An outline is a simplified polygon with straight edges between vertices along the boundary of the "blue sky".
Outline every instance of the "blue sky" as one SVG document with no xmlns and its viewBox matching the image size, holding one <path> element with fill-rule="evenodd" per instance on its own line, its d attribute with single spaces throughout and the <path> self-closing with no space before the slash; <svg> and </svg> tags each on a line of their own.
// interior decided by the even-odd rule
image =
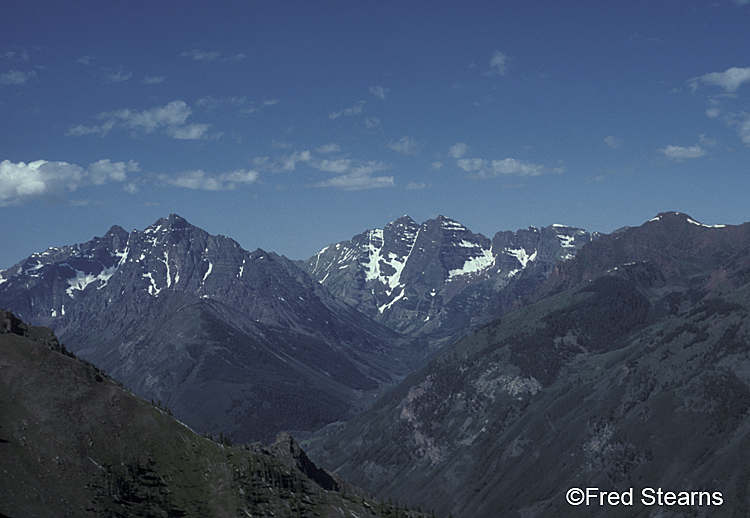
<svg viewBox="0 0 750 518">
<path fill-rule="evenodd" d="M 642 223 L 662 211 L 678 209 L 707 224 L 750 221 L 750 0 L 547 1 L 217 1 L 12 1 L 3 3 L 0 37 L 0 211 L 3 224 L 0 268 L 7 268 L 36 250 L 90 240 L 117 224 L 128 230 L 143 228 L 174 212 L 212 233 L 233 237 L 246 249 L 264 248 L 300 260 L 324 247 L 407 214 L 419 222 L 443 214 L 489 236 L 497 231 L 562 223 L 602 232 Z"/>
</svg>

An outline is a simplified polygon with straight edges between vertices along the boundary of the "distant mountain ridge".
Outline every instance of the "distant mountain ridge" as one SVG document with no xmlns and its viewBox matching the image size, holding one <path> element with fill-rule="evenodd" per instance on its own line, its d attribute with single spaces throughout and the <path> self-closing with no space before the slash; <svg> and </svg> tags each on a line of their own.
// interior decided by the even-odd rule
<svg viewBox="0 0 750 518">
<path fill-rule="evenodd" d="M 220 430 L 238 441 L 274 436 L 279 430 L 312 429 L 332 420 L 344 418 L 357 404 L 362 392 L 371 391 L 410 367 L 401 354 L 405 342 L 399 335 L 332 297 L 328 291 L 286 258 L 259 249 L 249 253 L 228 237 L 211 235 L 173 214 L 140 231 L 127 232 L 116 225 L 103 236 L 82 244 L 52 249 L 33 255 L 0 274 L 0 306 L 15 311 L 22 319 L 53 328 L 76 353 L 100 366 L 143 397 L 161 401 L 196 428 L 216 432 Z"/>
<path fill-rule="evenodd" d="M 330 290 L 332 294 L 392 329 L 412 335 L 449 336 L 458 331 L 494 318 L 519 296 L 527 292 L 543 279 L 557 262 L 571 258 L 586 243 L 597 237 L 582 229 L 561 225 L 500 232 L 491 239 L 473 232 L 455 220 L 442 216 L 418 224 L 408 216 L 404 216 L 379 229 L 369 230 L 346 241 L 328 246 L 301 264 L 304 270 Z"/>
</svg>

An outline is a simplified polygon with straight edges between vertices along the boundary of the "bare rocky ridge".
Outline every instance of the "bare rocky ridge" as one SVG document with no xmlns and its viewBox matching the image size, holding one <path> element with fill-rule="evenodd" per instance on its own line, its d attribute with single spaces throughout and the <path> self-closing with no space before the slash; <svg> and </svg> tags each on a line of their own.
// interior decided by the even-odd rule
<svg viewBox="0 0 750 518">
<path fill-rule="evenodd" d="M 557 262 L 571 258 L 583 245 L 596 237 L 581 229 L 559 225 L 539 229 L 532 227 L 514 232 L 498 232 L 491 240 L 444 216 L 418 224 L 405 215 L 380 229 L 369 230 L 347 241 L 330 245 L 302 263 L 302 267 L 334 295 L 381 323 L 395 330 L 409 335 L 451 339 L 500 315 L 520 296 L 529 292 L 545 277 Z"/>
</svg>

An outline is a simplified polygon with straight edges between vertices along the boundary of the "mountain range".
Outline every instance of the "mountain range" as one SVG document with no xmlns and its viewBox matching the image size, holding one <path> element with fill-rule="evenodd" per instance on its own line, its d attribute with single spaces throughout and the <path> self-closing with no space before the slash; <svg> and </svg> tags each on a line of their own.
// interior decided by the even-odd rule
<svg viewBox="0 0 750 518">
<path fill-rule="evenodd" d="M 305 444 L 313 459 L 376 494 L 388 494 L 411 503 L 430 501 L 437 512 L 469 517 L 615 516 L 746 516 L 750 511 L 750 226 L 706 226 L 681 213 L 663 213 L 642 225 L 601 237 L 583 247 L 572 259 L 556 264 L 546 281 L 519 302 L 516 308 L 445 349 L 369 409 L 348 422 L 327 427 Z M 633 506 L 600 504 L 598 499 L 583 509 L 566 502 L 566 493 L 577 488 L 634 495 Z M 658 491 L 673 493 L 670 503 L 655 500 Z"/>
<path fill-rule="evenodd" d="M 196 429 L 217 433 L 221 431 L 239 442 L 272 437 L 283 429 L 312 429 L 332 420 L 344 418 L 364 391 L 373 390 L 399 372 L 400 336 L 335 299 L 288 259 L 259 249 L 249 253 L 228 237 L 210 235 L 174 214 L 141 231 L 128 232 L 115 225 L 103 236 L 84 243 L 36 253 L 1 274 L 0 305 L 33 324 L 50 326 L 75 353 L 92 362 L 141 396 L 164 404 Z"/>
<path fill-rule="evenodd" d="M 597 237 L 582 229 L 557 224 L 540 229 L 532 227 L 515 232 L 507 231 L 499 232 L 491 239 L 473 232 L 455 220 L 442 216 L 418 224 L 406 215 L 379 229 L 369 230 L 347 241 L 330 245 L 300 264 L 311 277 L 327 287 L 334 296 L 390 328 L 409 335 L 453 339 L 468 329 L 487 322 L 506 310 L 518 297 L 533 290 L 537 283 L 543 280 L 557 262 L 573 257 L 582 246 Z"/>
<path fill-rule="evenodd" d="M 100 367 L 141 396 L 169 407 L 175 414 L 198 430 L 224 434 L 236 441 L 270 440 L 281 430 L 309 431 L 346 418 L 369 405 L 380 391 L 408 374 L 441 346 L 489 319 L 544 278 L 558 259 L 572 256 L 591 236 L 583 230 L 560 226 L 498 233 L 492 241 L 443 216 L 418 225 L 408 217 L 327 248 L 309 260 L 298 263 L 260 249 L 250 252 L 228 237 L 213 236 L 173 214 L 144 229 L 128 232 L 117 225 L 90 241 L 36 253 L 0 273 L 0 305 L 32 324 L 50 326 L 73 352 Z"/>
<path fill-rule="evenodd" d="M 192 428 L 239 442 L 273 438 L 281 429 L 305 432 L 300 442 L 315 463 L 377 496 L 459 517 L 514 517 L 579 516 L 583 509 L 566 501 L 569 490 L 593 488 L 622 496 L 634 491 L 634 505 L 586 505 L 586 516 L 744 516 L 750 513 L 750 321 L 750 224 L 707 226 L 682 213 L 664 212 L 644 224 L 603 235 L 560 225 L 496 233 L 491 240 L 444 216 L 418 224 L 407 217 L 325 248 L 308 260 L 296 262 L 259 249 L 249 253 L 228 237 L 210 235 L 174 214 L 141 231 L 112 227 L 104 236 L 79 245 L 47 249 L 0 273 L 0 306 L 35 324 L 53 327 L 67 347 L 163 410 L 167 408 Z M 642 494 L 673 493 L 673 503 L 643 503 Z"/>
</svg>

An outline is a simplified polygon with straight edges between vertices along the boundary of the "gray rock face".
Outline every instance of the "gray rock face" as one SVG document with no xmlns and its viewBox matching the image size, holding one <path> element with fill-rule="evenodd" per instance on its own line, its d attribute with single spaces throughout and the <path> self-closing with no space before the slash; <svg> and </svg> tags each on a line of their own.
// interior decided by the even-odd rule
<svg viewBox="0 0 750 518">
<path fill-rule="evenodd" d="M 53 328 L 70 349 L 105 370 L 141 396 L 165 402 L 178 416 L 201 431 L 222 431 L 237 441 L 272 437 L 281 429 L 301 430 L 312 429 L 347 415 L 361 395 L 392 379 L 398 367 L 393 358 L 398 335 L 332 297 L 328 290 L 284 257 L 258 249 L 249 253 L 228 237 L 210 235 L 174 214 L 141 231 L 128 232 L 117 226 L 89 242 L 35 254 L 0 274 L 0 306 L 13 311 L 24 320 Z"/>
<path fill-rule="evenodd" d="M 405 215 L 380 229 L 369 230 L 347 241 L 330 245 L 302 263 L 303 269 L 331 291 L 334 296 L 345 301 L 379 322 L 397 331 L 414 335 L 449 336 L 470 326 L 480 324 L 498 316 L 514 300 L 528 292 L 545 277 L 557 262 L 572 258 L 583 245 L 596 237 L 581 229 L 559 225 L 554 225 L 540 229 L 533 227 L 515 232 L 498 232 L 491 240 L 444 216 L 418 224 Z"/>
</svg>

